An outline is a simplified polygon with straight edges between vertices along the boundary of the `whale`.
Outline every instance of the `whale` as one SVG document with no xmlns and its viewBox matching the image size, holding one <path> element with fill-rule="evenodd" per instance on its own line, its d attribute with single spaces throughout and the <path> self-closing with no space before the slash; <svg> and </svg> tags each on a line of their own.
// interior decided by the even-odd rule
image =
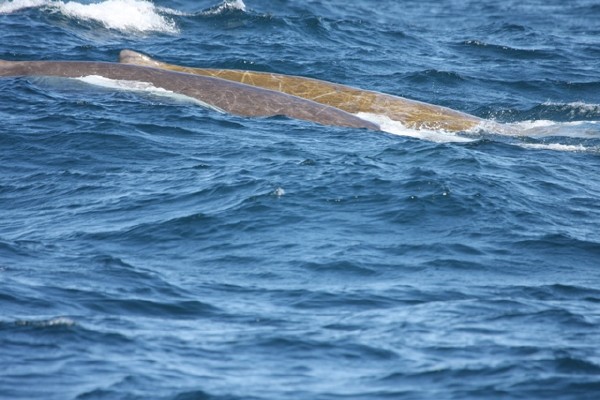
<svg viewBox="0 0 600 400">
<path fill-rule="evenodd" d="M 317 102 L 280 92 L 215 77 L 190 74 L 145 66 L 111 62 L 77 61 L 16 61 L 0 60 L 0 77 L 37 76 L 48 76 L 70 78 L 78 78 L 93 75 L 115 80 L 150 82 L 155 87 L 193 98 L 217 110 L 239 116 L 250 117 L 269 117 L 280 116 L 312 122 L 324 125 L 381 130 L 378 125 L 358 117 L 340 109 Z"/>
<path fill-rule="evenodd" d="M 121 63 L 154 67 L 162 69 L 218 78 L 284 93 L 334 107 L 352 114 L 365 113 L 383 115 L 412 129 L 444 130 L 453 132 L 468 131 L 476 128 L 481 125 L 484 120 L 472 115 L 444 107 L 396 96 L 306 77 L 244 70 L 198 68 L 169 64 L 152 58 L 144 54 L 129 49 L 125 49 L 120 52 L 119 59 Z"/>
</svg>

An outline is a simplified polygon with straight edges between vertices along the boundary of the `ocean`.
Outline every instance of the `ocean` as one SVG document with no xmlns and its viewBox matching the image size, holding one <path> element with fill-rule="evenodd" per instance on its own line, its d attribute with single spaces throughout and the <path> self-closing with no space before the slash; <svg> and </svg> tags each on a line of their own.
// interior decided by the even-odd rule
<svg viewBox="0 0 600 400">
<path fill-rule="evenodd" d="M 117 61 L 121 49 L 132 49 L 173 64 L 272 72 L 315 78 L 444 106 L 510 127 L 505 133 L 481 129 L 476 132 L 421 131 L 397 125 L 385 132 L 327 126 L 282 117 L 248 118 L 218 112 L 185 98 L 143 86 L 129 87 L 96 78 L 0 77 L 0 399 L 274 400 L 278 399 L 600 399 L 600 3 L 596 0 L 408 0 L 404 1 L 278 0 L 163 0 L 0 0 L 0 59 Z"/>
</svg>

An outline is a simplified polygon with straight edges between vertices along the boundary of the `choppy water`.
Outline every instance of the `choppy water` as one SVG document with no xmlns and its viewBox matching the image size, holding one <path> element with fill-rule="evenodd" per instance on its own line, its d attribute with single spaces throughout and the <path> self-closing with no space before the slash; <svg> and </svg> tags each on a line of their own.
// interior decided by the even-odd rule
<svg viewBox="0 0 600 400">
<path fill-rule="evenodd" d="M 471 143 L 444 142 L 444 132 L 397 131 L 400 135 L 322 126 L 283 118 L 253 119 L 221 114 L 190 102 L 151 91 L 128 91 L 92 85 L 87 81 L 37 77 L 0 78 L 0 399 L 594 399 L 600 397 L 600 6 L 595 0 L 481 1 L 310 1 L 288 0 L 234 2 L 110 0 L 93 2 L 17 0 L 0 2 L 0 58 L 15 60 L 115 60 L 122 47 L 135 49 L 172 63 L 219 68 L 239 68 L 309 76 L 443 105 L 518 128 L 518 136 L 484 131 L 467 135 Z"/>
</svg>

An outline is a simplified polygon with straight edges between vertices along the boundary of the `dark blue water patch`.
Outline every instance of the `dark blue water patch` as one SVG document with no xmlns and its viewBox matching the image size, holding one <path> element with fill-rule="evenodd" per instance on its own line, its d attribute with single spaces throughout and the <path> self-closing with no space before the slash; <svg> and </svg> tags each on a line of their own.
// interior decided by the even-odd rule
<svg viewBox="0 0 600 400">
<path fill-rule="evenodd" d="M 244 11 L 234 7 L 223 7 L 222 3 L 213 7 L 185 16 L 175 18 L 175 21 L 180 22 L 181 28 L 204 26 L 209 27 L 212 34 L 219 32 L 226 33 L 230 31 L 249 31 L 255 34 L 262 32 L 265 33 L 272 32 L 285 26 L 285 21 L 282 17 L 275 16 L 269 13 L 260 13 L 252 11 Z"/>
<path fill-rule="evenodd" d="M 72 51 L 74 47 L 87 48 L 81 45 L 82 40 L 100 40 L 104 37 L 106 41 L 114 41 L 114 35 L 120 36 L 115 32 L 106 32 L 105 28 L 98 23 L 73 20 L 59 13 L 50 13 L 42 9 L 24 9 L 19 19 L 10 19 L 6 16 L 0 14 L 0 19 L 7 19 L 6 24 L 14 24 L 16 29 L 7 31 L 7 39 L 14 43 L 19 43 L 19 46 L 11 46 L 7 56 L 2 56 L 3 59 L 10 59 L 21 60 L 25 58 L 33 60 L 41 60 L 57 59 L 53 56 L 44 54 L 43 49 L 53 45 L 60 54 L 62 59 L 76 59 L 79 54 Z M 122 35 L 123 40 L 127 35 Z"/>
<path fill-rule="evenodd" d="M 489 28 L 493 32 L 501 35 L 505 33 L 510 34 L 515 34 L 515 36 L 521 36 L 525 32 L 532 32 L 532 29 L 528 27 L 519 24 L 507 22 L 503 22 L 494 24 Z"/>
<path fill-rule="evenodd" d="M 12 361 L 2 377 L 8 388 L 13 387 L 13 389 L 3 390 L 4 395 L 14 398 L 22 398 L 42 396 L 48 396 L 48 391 L 59 391 L 73 395 L 73 389 L 63 387 L 64 380 L 75 381 L 82 385 L 91 384 L 91 377 L 82 376 L 76 372 L 82 365 L 86 365 L 98 374 L 107 373 L 100 363 L 92 361 L 95 357 L 99 358 L 102 351 L 97 343 L 109 343 L 113 351 L 132 351 L 132 340 L 121 333 L 99 331 L 83 327 L 69 318 L 56 317 L 49 319 L 18 320 L 13 322 L 3 322 L 0 328 L 0 336 L 3 340 L 2 357 Z M 15 383 L 24 381 L 43 383 L 43 389 L 37 384 L 24 387 L 20 385 L 12 386 Z M 84 361 L 77 356 L 83 352 L 87 354 Z M 32 349 L 30 353 L 23 353 L 24 349 Z M 59 398 L 51 394 L 50 398 Z M 58 379 L 51 378 L 55 374 Z"/>
<path fill-rule="evenodd" d="M 592 302 L 597 302 L 600 297 L 597 289 L 579 286 L 575 286 L 557 284 L 553 285 L 549 285 L 536 287 L 531 287 L 513 288 L 517 292 L 514 294 L 520 297 L 526 296 L 526 297 L 538 300 L 576 300 L 574 301 L 580 300 Z"/>
<path fill-rule="evenodd" d="M 512 88 L 518 90 L 527 90 L 525 91 L 544 93 L 547 99 L 572 99 L 575 101 L 583 99 L 594 99 L 593 93 L 598 89 L 600 82 L 596 81 L 558 81 L 550 78 L 537 81 L 519 81 L 521 80 L 507 82 L 507 88 Z"/>
<path fill-rule="evenodd" d="M 535 250 L 543 247 L 546 248 L 549 246 L 554 249 L 552 252 L 556 252 L 556 255 L 560 255 L 564 251 L 571 254 L 572 249 L 577 249 L 589 255 L 597 254 L 600 250 L 600 242 L 577 239 L 564 234 L 548 234 L 540 237 L 522 240 L 515 243 L 515 245 L 526 250 Z"/>
<path fill-rule="evenodd" d="M 211 394 L 201 390 L 193 390 L 189 391 L 185 391 L 178 394 L 171 398 L 173 400 L 235 400 L 245 398 L 252 400 L 255 399 L 259 399 L 256 397 L 241 397 L 230 395 L 217 395 Z"/>
<path fill-rule="evenodd" d="M 409 81 L 417 84 L 425 82 L 433 84 L 441 84 L 451 86 L 458 86 L 461 82 L 465 80 L 463 77 L 456 73 L 445 71 L 429 70 L 413 73 L 406 77 Z"/>
<path fill-rule="evenodd" d="M 29 252 L 13 243 L 5 241 L 0 241 L 0 251 L 3 256 L 3 260 L 7 260 L 10 258 L 23 257 L 27 257 L 29 254 Z M 2 265 L 3 271 L 5 271 L 7 267 L 6 263 L 5 265 Z"/>
</svg>

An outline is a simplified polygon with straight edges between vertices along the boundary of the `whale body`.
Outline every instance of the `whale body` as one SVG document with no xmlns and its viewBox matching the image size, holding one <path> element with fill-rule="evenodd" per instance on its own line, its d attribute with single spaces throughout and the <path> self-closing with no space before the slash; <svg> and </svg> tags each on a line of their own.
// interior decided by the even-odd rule
<svg viewBox="0 0 600 400">
<path fill-rule="evenodd" d="M 279 74 L 239 70 L 194 68 L 170 64 L 158 61 L 146 55 L 128 49 L 120 51 L 120 62 L 130 64 L 149 66 L 163 69 L 219 78 L 280 92 L 310 100 L 355 114 L 360 112 L 383 115 L 400 122 L 409 128 L 454 131 L 467 131 L 476 127 L 484 121 L 474 116 L 447 108 L 391 95 L 310 78 Z"/>
<path fill-rule="evenodd" d="M 132 81 L 141 81 L 150 83 L 156 87 L 191 97 L 219 110 L 239 116 L 260 117 L 282 116 L 329 125 L 380 130 L 379 126 L 340 109 L 283 93 L 214 77 L 195 75 L 144 66 L 107 62 L 65 61 L 8 61 L 0 60 L 0 76 L 52 76 L 70 78 L 98 75 L 108 79 Z"/>
</svg>

